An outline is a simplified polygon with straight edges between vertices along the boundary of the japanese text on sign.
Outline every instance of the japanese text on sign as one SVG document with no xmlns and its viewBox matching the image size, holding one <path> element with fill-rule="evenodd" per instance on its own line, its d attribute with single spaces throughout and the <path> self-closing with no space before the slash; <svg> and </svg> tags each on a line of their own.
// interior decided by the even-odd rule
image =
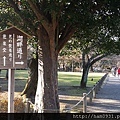
<svg viewBox="0 0 120 120">
<path fill-rule="evenodd" d="M 1 34 L 0 32 L 0 41 L 1 39 L 0 47 L 1 51 L 0 52 L 0 68 L 24 68 L 26 66 L 27 62 L 27 43 L 26 38 L 27 40 L 27 35 L 26 35 L 20 31 L 18 30 L 16 30 L 16 28 L 11 29 L 15 31 L 13 33 L 10 29 L 10 33 L 8 30 L 6 33 L 6 31 Z"/>
</svg>

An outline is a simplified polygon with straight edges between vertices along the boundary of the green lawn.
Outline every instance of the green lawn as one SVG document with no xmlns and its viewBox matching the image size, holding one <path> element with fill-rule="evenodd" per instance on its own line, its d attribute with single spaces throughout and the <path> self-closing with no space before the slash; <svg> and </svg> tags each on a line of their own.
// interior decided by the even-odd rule
<svg viewBox="0 0 120 120">
<path fill-rule="evenodd" d="M 26 80 L 28 77 L 28 70 L 15 70 L 15 79 L 22 79 Z M 6 74 L 6 70 L 2 70 L 0 76 L 1 78 L 5 78 Z"/>
<path fill-rule="evenodd" d="M 15 79 L 25 79 L 23 80 L 28 79 L 28 70 L 16 70 L 15 73 Z"/>
<path fill-rule="evenodd" d="M 83 73 L 75 72 L 58 72 L 58 85 L 59 85 L 58 89 L 59 95 L 65 96 L 62 98 L 61 96 L 60 101 L 60 105 L 62 110 L 63 109 L 65 105 L 69 105 L 72 106 L 76 104 L 79 100 L 81 98 L 78 98 L 83 96 L 83 93 L 87 93 L 91 88 L 89 87 L 92 87 L 101 77 L 105 75 L 105 73 L 90 73 L 88 79 L 87 88 L 83 89 L 78 86 L 80 86 L 80 82 L 82 74 Z M 18 92 L 22 92 L 23 88 L 24 89 L 26 82 L 28 78 L 28 70 L 15 70 L 15 91 Z M 8 81 L 6 80 L 2 80 L 4 81 L 0 81 L 0 84 L 2 84 L 2 86 L 6 91 L 7 89 L 7 83 Z M 0 76 L 0 78 L 5 78 L 6 72 L 6 70 L 2 70 Z M 80 110 L 81 103 L 78 107 L 79 112 Z M 93 81 L 90 80 L 93 78 Z M 5 82 L 5 84 L 3 83 L 1 82 Z"/>
<path fill-rule="evenodd" d="M 59 86 L 79 86 L 80 85 L 80 81 L 82 76 L 82 73 L 76 72 L 58 72 L 58 82 Z M 89 73 L 87 86 L 90 87 L 91 87 L 106 73 Z M 90 80 L 93 78 L 93 81 Z"/>
<path fill-rule="evenodd" d="M 83 73 L 77 72 L 58 72 L 58 85 L 61 86 L 79 86 L 82 74 Z M 105 73 L 89 73 L 88 81 L 87 85 L 88 87 L 92 87 Z M 15 79 L 22 80 L 26 81 L 28 78 L 28 70 L 15 70 Z M 2 70 L 0 76 L 1 77 L 5 78 L 6 72 L 6 70 Z M 93 78 L 93 81 L 90 80 Z"/>
<path fill-rule="evenodd" d="M 24 89 L 26 82 L 28 78 L 28 70 L 15 70 L 15 90 L 16 92 L 20 92 Z M 0 81 L 0 85 L 2 85 L 2 88 L 5 90 L 7 90 L 8 86 L 8 81 L 6 80 L 4 80 L 5 77 L 6 79 L 6 70 L 2 70 L 0 76 L 0 78 L 4 78 L 3 79 L 3 80 Z"/>
</svg>

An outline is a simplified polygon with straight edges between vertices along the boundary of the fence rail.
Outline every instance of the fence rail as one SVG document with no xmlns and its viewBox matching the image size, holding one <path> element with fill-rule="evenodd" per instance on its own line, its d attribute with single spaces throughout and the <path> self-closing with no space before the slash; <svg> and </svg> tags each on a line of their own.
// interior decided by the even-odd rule
<svg viewBox="0 0 120 120">
<path fill-rule="evenodd" d="M 108 73 L 107 73 L 97 82 L 96 83 L 91 89 L 88 93 L 83 93 L 83 96 L 77 104 L 67 110 L 66 111 L 66 112 L 70 112 L 71 111 L 77 106 L 81 103 L 82 103 L 82 107 L 83 105 L 82 110 L 83 113 L 87 113 L 87 105 L 88 101 L 90 103 L 92 103 L 92 99 L 96 98 L 96 95 L 100 89 L 102 85 L 104 80 L 105 80 L 108 75 Z M 88 96 L 89 100 L 87 98 Z"/>
<path fill-rule="evenodd" d="M 63 110 L 61 111 L 65 113 L 70 113 L 74 108 L 75 110 L 75 106 L 76 107 L 81 104 L 82 104 L 82 111 L 83 113 L 87 113 L 87 105 L 88 101 L 90 103 L 92 103 L 92 101 L 95 97 L 96 99 L 96 95 L 100 89 L 102 85 L 104 80 L 105 80 L 108 75 L 108 73 L 107 73 L 97 82 L 96 83 L 91 89 L 88 93 L 83 93 L 83 97 L 74 105 L 72 107 L 66 108 Z M 34 108 L 36 106 L 31 102 L 29 98 L 27 98 L 26 101 L 25 113 L 29 113 L 30 111 L 30 106 L 31 104 Z M 60 111 L 55 109 L 54 109 L 50 110 L 54 112 L 55 111 Z M 88 98 L 90 99 L 87 99 Z"/>
</svg>

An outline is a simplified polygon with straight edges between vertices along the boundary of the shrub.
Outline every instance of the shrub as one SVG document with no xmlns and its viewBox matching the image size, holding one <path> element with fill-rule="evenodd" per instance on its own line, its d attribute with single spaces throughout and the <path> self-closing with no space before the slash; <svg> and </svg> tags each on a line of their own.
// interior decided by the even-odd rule
<svg viewBox="0 0 120 120">
<path fill-rule="evenodd" d="M 17 113 L 24 113 L 25 106 L 23 102 L 22 98 L 16 98 L 18 97 L 14 98 L 14 112 Z M 8 109 L 8 100 L 3 99 L 1 100 L 0 101 L 0 113 L 7 113 Z"/>
</svg>

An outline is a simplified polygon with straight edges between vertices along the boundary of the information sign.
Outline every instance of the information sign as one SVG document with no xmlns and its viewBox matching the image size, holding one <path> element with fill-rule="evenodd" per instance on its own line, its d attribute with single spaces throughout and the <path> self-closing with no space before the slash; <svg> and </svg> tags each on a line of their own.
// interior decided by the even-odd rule
<svg viewBox="0 0 120 120">
<path fill-rule="evenodd" d="M 14 113 L 14 87 L 15 83 L 14 76 L 14 69 L 19 68 L 26 68 L 27 66 L 27 37 L 31 37 L 29 35 L 25 33 L 21 30 L 14 26 L 12 27 L 11 27 L 5 30 L 0 32 L 0 69 L 8 69 L 8 113 Z"/>
<path fill-rule="evenodd" d="M 26 68 L 27 66 L 27 39 L 28 35 L 22 31 L 15 27 L 11 27 L 6 30 L 0 32 L 0 69 L 6 69 L 10 68 L 8 69 L 22 68 Z"/>
</svg>

